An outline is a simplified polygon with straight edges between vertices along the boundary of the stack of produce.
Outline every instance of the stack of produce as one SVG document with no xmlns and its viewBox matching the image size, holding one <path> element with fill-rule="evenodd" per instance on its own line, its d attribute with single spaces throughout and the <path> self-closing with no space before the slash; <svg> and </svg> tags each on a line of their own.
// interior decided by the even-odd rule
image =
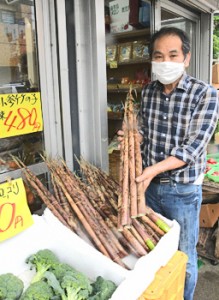
<svg viewBox="0 0 219 300">
<path fill-rule="evenodd" d="M 145 201 L 143 184 L 142 182 L 137 184 L 135 179 L 142 174 L 142 161 L 140 145 L 137 127 L 137 118 L 136 111 L 134 105 L 134 100 L 131 89 L 128 94 L 125 105 L 124 119 L 123 123 L 124 139 L 121 144 L 120 157 L 120 189 L 118 207 L 118 229 L 123 231 L 123 226 L 130 226 L 136 222 L 132 219 L 140 216 L 144 216 L 146 212 L 146 208 Z"/>
<path fill-rule="evenodd" d="M 80 164 L 82 172 L 82 178 L 71 172 L 63 160 L 51 160 L 44 158 L 50 172 L 53 193 L 47 189 L 33 173 L 30 169 L 23 164 L 18 158 L 14 158 L 17 164 L 21 167 L 25 177 L 33 192 L 39 196 L 46 205 L 62 223 L 84 239 L 88 237 L 91 243 L 104 254 L 123 267 L 129 269 L 122 260 L 125 256 L 132 252 L 136 257 L 140 257 L 146 254 L 153 249 L 162 236 L 170 229 L 152 210 L 148 208 L 145 215 L 135 218 L 131 227 L 129 228 L 124 227 L 121 232 L 117 230 L 118 210 L 118 197 L 119 185 L 105 173 L 100 169 L 81 159 Z"/>
<path fill-rule="evenodd" d="M 26 262 L 29 266 L 30 270 L 33 270 L 33 276 L 30 280 L 29 284 L 25 290 L 24 287 L 24 283 L 19 277 L 11 273 L 8 273 L 0 275 L 0 299 L 17 300 L 49 300 L 53 299 L 66 300 L 80 300 L 84 299 L 91 300 L 108 300 L 110 298 L 117 287 L 114 282 L 105 279 L 101 276 L 98 276 L 95 281 L 91 281 L 85 274 L 80 272 L 68 264 L 61 262 L 53 251 L 49 249 L 42 249 L 26 258 Z"/>
</svg>

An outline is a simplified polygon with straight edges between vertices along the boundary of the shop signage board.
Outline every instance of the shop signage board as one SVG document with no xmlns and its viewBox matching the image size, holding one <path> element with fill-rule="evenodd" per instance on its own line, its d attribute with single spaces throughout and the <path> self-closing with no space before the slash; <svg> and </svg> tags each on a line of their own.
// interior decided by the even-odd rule
<svg viewBox="0 0 219 300">
<path fill-rule="evenodd" d="M 17 179 L 8 181 L 8 182 L 0 184 L 0 242 L 12 237 L 25 230 L 33 224 L 33 219 L 27 203 L 26 194 L 22 178 Z"/>
<path fill-rule="evenodd" d="M 42 115 L 41 98 L 39 92 L 32 92 L 28 93 L 3 94 L 0 95 L 0 138 L 5 138 L 9 137 L 22 135 L 40 131 L 44 130 L 43 129 L 43 122 Z"/>
</svg>

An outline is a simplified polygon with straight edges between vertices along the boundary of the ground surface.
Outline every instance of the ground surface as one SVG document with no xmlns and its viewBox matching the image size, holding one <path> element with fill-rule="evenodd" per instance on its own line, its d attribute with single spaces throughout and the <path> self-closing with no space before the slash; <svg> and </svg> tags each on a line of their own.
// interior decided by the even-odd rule
<svg viewBox="0 0 219 300">
<path fill-rule="evenodd" d="M 194 300 L 219 300 L 219 262 L 217 265 L 213 265 L 210 261 L 206 259 L 200 258 L 201 262 L 203 262 L 199 269 L 199 274 L 197 286 L 196 288 Z"/>
</svg>

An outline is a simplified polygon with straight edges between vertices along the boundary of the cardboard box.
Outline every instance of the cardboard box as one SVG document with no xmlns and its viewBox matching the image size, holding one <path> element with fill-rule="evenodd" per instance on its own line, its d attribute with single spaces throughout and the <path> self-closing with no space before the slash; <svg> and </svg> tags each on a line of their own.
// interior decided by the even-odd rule
<svg viewBox="0 0 219 300">
<path fill-rule="evenodd" d="M 178 249 L 179 235 L 180 228 L 178 222 L 168 220 L 162 217 L 168 224 L 171 228 L 169 232 L 163 236 L 153 251 L 139 259 L 131 255 L 125 258 L 124 262 L 129 266 L 131 270 L 127 270 L 120 266 L 91 246 L 88 241 L 83 240 L 62 224 L 58 220 L 47 208 L 42 216 L 34 216 L 34 225 L 33 225 L 18 235 L 12 238 L 0 243 L 0 274 L 11 272 L 21 278 L 27 287 L 31 279 L 29 269 L 24 260 L 30 255 L 41 249 L 47 248 L 52 250 L 58 256 L 60 260 L 69 264 L 78 270 L 86 274 L 92 281 L 99 275 L 107 279 L 114 281 L 118 286 L 110 300 L 119 300 L 123 299 L 130 300 L 136 300 L 144 291 L 147 287 L 154 279 L 156 273 L 161 266 L 165 266 L 170 259 Z"/>
<path fill-rule="evenodd" d="M 219 218 L 219 203 L 215 204 L 203 204 L 201 205 L 200 220 L 200 227 L 204 227 L 209 228 L 213 227 L 218 220 Z"/>
<path fill-rule="evenodd" d="M 213 65 L 212 68 L 212 83 L 217 83 L 215 84 L 219 83 L 219 64 L 217 63 Z"/>
<path fill-rule="evenodd" d="M 219 83 L 212 83 L 213 87 L 218 90 L 219 88 Z"/>
</svg>

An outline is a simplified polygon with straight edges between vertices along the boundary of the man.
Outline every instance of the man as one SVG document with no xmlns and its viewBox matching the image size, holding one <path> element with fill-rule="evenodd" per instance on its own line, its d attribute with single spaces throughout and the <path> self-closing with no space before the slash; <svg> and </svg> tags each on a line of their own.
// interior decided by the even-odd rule
<svg viewBox="0 0 219 300">
<path fill-rule="evenodd" d="M 146 204 L 156 211 L 169 219 L 175 219 L 181 226 L 179 249 L 187 254 L 188 258 L 184 296 L 184 300 L 192 300 L 198 276 L 196 246 L 198 241 L 199 225 L 199 216 L 202 199 L 202 181 L 204 177 L 206 154 L 206 148 L 214 132 L 218 118 L 217 90 L 201 81 L 186 74 L 185 70 L 189 65 L 191 56 L 190 49 L 190 42 L 187 36 L 182 30 L 171 27 L 164 27 L 152 36 L 150 47 L 150 55 L 152 62 L 152 72 L 157 80 L 153 81 L 144 87 L 142 93 L 142 100 L 139 115 L 140 122 L 139 127 L 140 137 L 142 144 L 142 154 L 144 169 L 142 175 L 136 178 L 136 182 L 143 182 L 146 192 Z M 122 130 L 118 134 L 122 134 Z"/>
</svg>

